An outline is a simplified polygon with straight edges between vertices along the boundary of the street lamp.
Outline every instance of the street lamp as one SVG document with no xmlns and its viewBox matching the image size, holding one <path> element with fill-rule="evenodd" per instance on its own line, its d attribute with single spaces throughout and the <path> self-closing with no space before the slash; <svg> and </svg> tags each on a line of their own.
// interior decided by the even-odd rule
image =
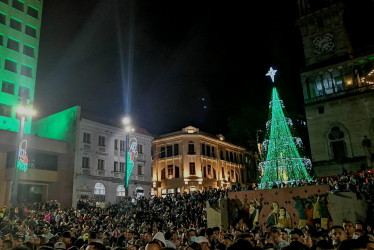
<svg viewBox="0 0 374 250">
<path fill-rule="evenodd" d="M 26 148 L 27 142 L 23 140 L 24 134 L 25 121 L 26 117 L 34 116 L 35 112 L 34 110 L 25 106 L 21 105 L 16 108 L 16 114 L 19 114 L 21 116 L 18 135 L 17 139 L 15 155 L 14 172 L 14 178 L 12 186 L 11 195 L 11 205 L 16 206 L 18 199 L 18 190 L 19 174 L 19 170 L 26 172 L 28 163 L 27 156 Z"/>
<path fill-rule="evenodd" d="M 137 147 L 137 143 L 135 137 L 134 140 L 130 140 L 130 132 L 133 132 L 134 130 L 131 125 L 131 118 L 127 116 L 125 117 L 124 117 L 122 121 L 125 126 L 125 134 L 126 132 L 125 139 L 125 143 L 126 161 L 124 174 L 125 184 L 125 197 L 128 197 L 129 191 L 129 181 L 131 173 L 133 168 L 134 162 L 135 157 L 137 156 L 137 151 L 136 153 Z"/>
</svg>

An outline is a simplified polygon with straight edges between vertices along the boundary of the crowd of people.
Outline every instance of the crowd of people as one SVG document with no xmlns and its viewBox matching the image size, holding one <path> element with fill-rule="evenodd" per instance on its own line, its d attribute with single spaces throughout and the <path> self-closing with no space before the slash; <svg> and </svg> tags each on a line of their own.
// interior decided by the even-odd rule
<svg viewBox="0 0 374 250">
<path fill-rule="evenodd" d="M 226 227 L 222 226 L 208 227 L 207 218 L 207 206 L 213 207 L 219 199 L 228 198 L 228 192 L 242 190 L 236 186 L 231 190 L 213 190 L 158 197 L 147 199 L 143 197 L 134 202 L 129 199 L 116 204 L 108 204 L 99 207 L 95 202 L 80 200 L 75 208 L 61 208 L 58 201 L 49 201 L 44 203 L 22 204 L 15 208 L 4 208 L 0 210 L 0 242 L 1 250 L 11 249 L 16 250 L 82 250 L 96 250 L 180 249 L 192 250 L 197 249 L 208 250 L 257 249 L 374 249 L 374 235 L 372 225 L 368 221 L 362 222 L 345 221 L 342 225 L 335 225 L 327 229 L 322 227 L 317 223 L 313 225 L 306 225 L 300 228 L 280 228 L 275 225 L 262 225 L 258 223 L 254 225 L 245 225 L 233 224 Z M 347 173 L 340 176 L 334 176 L 315 180 L 315 184 L 328 184 L 331 192 L 355 192 L 358 197 L 371 203 L 373 195 L 374 174 L 369 172 L 359 174 Z"/>
</svg>

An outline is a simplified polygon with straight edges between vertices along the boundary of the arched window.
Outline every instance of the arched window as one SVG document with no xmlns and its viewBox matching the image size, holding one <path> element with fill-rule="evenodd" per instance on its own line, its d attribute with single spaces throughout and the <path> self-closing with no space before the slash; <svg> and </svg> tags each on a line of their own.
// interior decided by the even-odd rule
<svg viewBox="0 0 374 250">
<path fill-rule="evenodd" d="M 337 126 L 333 126 L 330 130 L 328 137 L 330 141 L 330 145 L 333 157 L 333 159 L 339 161 L 344 159 L 345 157 L 346 159 L 346 151 L 347 153 L 345 141 L 344 139 L 345 135 L 343 131 Z"/>
<path fill-rule="evenodd" d="M 124 185 L 121 185 L 117 186 L 116 192 L 116 196 L 117 202 L 119 202 L 125 200 L 125 198 L 126 194 Z"/>
<path fill-rule="evenodd" d="M 137 187 L 136 187 L 135 191 L 135 195 L 136 199 L 137 199 L 144 196 L 144 191 L 143 187 L 139 186 Z"/>
<path fill-rule="evenodd" d="M 95 200 L 101 202 L 105 201 L 105 186 L 101 183 L 96 183 L 94 189 L 94 194 Z"/>
<path fill-rule="evenodd" d="M 321 80 L 321 77 L 318 75 L 316 75 L 314 79 L 315 81 L 316 96 L 321 96 L 325 94 L 325 90 Z"/>
</svg>

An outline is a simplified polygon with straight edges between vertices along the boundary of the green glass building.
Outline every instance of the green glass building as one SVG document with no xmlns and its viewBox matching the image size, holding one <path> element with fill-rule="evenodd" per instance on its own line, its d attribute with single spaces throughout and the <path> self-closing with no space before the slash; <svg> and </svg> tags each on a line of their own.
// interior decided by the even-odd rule
<svg viewBox="0 0 374 250">
<path fill-rule="evenodd" d="M 15 108 L 22 103 L 32 107 L 34 99 L 35 85 L 38 57 L 40 32 L 41 24 L 43 0 L 0 0 L 0 82 L 1 86 L 0 97 L 0 129 L 18 132 L 20 122 L 17 118 Z M 30 133 L 31 127 L 31 118 L 27 118 L 25 126 L 25 133 Z"/>
</svg>

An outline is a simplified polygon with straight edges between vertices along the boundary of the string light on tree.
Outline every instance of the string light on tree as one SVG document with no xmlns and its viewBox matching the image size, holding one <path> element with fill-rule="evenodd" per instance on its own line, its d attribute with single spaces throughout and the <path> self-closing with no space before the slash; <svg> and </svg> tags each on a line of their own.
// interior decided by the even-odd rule
<svg viewBox="0 0 374 250">
<path fill-rule="evenodd" d="M 282 100 L 279 99 L 278 93 L 275 87 L 272 88 L 272 99 L 269 104 L 269 120 L 266 124 L 266 128 L 265 139 L 263 143 L 263 154 L 267 158 L 259 164 L 261 175 L 262 173 L 261 181 L 259 185 L 260 189 L 272 188 L 274 184 L 278 184 L 281 182 L 291 182 L 303 180 L 310 181 L 311 179 L 308 169 L 311 169 L 311 161 L 307 158 L 299 155 L 304 152 L 304 150 L 301 139 L 294 136 L 291 130 L 293 131 L 293 125 L 291 120 L 285 116 L 285 108 Z M 272 68 L 271 67 L 266 76 L 270 76 L 273 82 L 277 71 Z"/>
</svg>

